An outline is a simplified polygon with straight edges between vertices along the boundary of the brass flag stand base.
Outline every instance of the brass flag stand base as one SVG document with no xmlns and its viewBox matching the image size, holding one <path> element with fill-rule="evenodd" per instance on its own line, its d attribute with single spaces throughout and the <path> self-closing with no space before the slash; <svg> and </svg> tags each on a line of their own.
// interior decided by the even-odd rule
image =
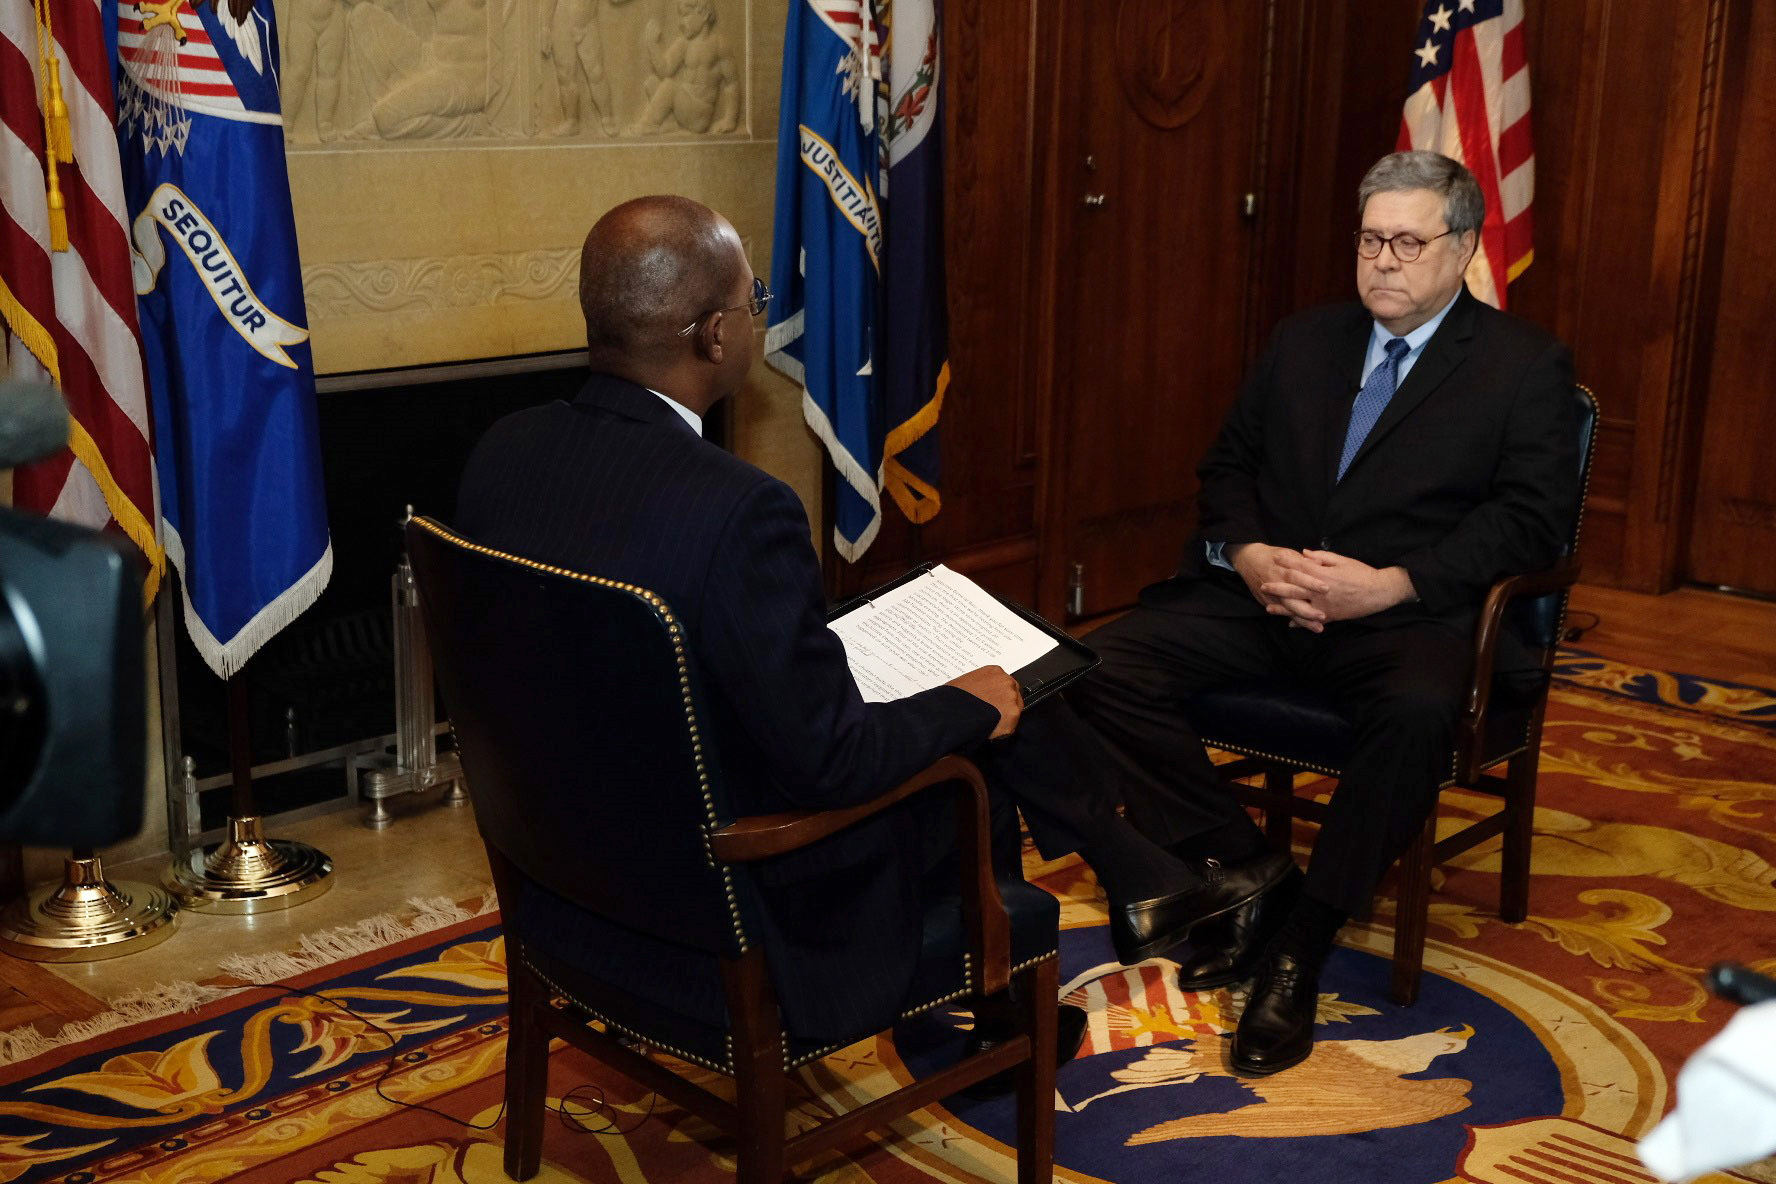
<svg viewBox="0 0 1776 1184">
<path fill-rule="evenodd" d="M 184 908 L 197 912 L 241 914 L 285 909 L 321 895 L 331 886 L 332 863 L 326 854 L 307 844 L 290 840 L 267 840 L 253 800 L 246 673 L 238 672 L 227 680 L 229 703 L 229 744 L 233 778 L 233 801 L 225 841 L 176 857 L 165 875 L 165 882 Z"/>
<path fill-rule="evenodd" d="M 66 860 L 63 882 L 35 890 L 0 913 L 0 950 L 17 958 L 38 961 L 92 961 L 134 953 L 164 941 L 175 929 L 177 907 L 170 895 L 151 885 L 132 881 L 107 881 L 99 856 L 77 851 Z"/>
<path fill-rule="evenodd" d="M 260 816 L 230 817 L 228 838 L 222 843 L 195 850 L 169 867 L 165 882 L 182 907 L 195 912 L 222 913 L 249 913 L 287 908 L 318 896 L 331 887 L 331 858 L 310 845 L 290 840 L 266 840 Z"/>
</svg>

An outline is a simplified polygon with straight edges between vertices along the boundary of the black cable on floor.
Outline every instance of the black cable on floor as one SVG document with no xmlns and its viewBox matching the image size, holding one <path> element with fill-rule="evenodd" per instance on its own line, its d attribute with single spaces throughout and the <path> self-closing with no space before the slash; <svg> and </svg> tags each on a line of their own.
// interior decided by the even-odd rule
<svg viewBox="0 0 1776 1184">
<path fill-rule="evenodd" d="M 1577 643 L 1586 633 L 1600 625 L 1601 617 L 1596 613 L 1584 611 L 1576 611 L 1568 614 L 1565 628 L 1561 640 L 1566 643 Z"/>
<path fill-rule="evenodd" d="M 576 1134 L 626 1135 L 636 1130 L 651 1117 L 658 1101 L 658 1094 L 650 1092 L 648 1107 L 631 1126 L 618 1126 L 616 1112 L 606 1099 L 600 1086 L 588 1084 L 574 1088 L 562 1097 L 560 1106 L 544 1106 L 558 1115 L 564 1127 Z M 472 1130 L 485 1131 L 495 1128 L 504 1117 L 505 1103 L 503 1099 L 494 1117 L 485 1125 L 476 1124 L 427 1105 L 394 1099 L 384 1091 L 384 1086 L 402 1058 L 392 1055 L 400 1039 L 374 1021 L 321 992 L 281 982 L 265 983 L 249 982 L 248 987 L 298 994 L 319 1000 L 371 1029 L 388 1041 L 390 1055 L 383 1070 L 374 1083 L 374 1090 L 379 1098 L 393 1106 L 425 1112 Z M 608 1112 L 611 1116 L 602 1127 L 587 1126 L 584 1119 L 601 1111 Z M 590 1104 L 582 1103 L 583 1113 L 575 1113 L 566 1105 L 583 1094 L 595 1097 Z"/>
</svg>

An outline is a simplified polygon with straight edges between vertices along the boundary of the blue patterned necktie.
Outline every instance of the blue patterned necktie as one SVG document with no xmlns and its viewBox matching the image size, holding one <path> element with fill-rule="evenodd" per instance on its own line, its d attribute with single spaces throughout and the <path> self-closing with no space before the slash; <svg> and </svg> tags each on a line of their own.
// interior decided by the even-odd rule
<svg viewBox="0 0 1776 1184">
<path fill-rule="evenodd" d="M 1357 452 L 1395 393 L 1399 363 L 1411 349 L 1404 338 L 1394 337 L 1384 345 L 1386 356 L 1375 368 L 1359 392 L 1354 403 L 1336 476 L 1341 480 Z"/>
</svg>

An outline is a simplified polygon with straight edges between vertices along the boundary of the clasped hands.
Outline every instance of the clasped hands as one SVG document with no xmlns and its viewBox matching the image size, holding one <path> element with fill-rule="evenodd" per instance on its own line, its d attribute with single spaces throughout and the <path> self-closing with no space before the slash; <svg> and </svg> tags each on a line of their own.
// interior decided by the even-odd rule
<svg viewBox="0 0 1776 1184">
<path fill-rule="evenodd" d="M 1228 560 L 1269 614 L 1288 617 L 1290 626 L 1321 633 L 1327 623 L 1365 617 L 1417 597 L 1405 567 L 1376 568 L 1360 561 L 1328 551 L 1308 549 L 1297 551 L 1256 542 L 1228 548 Z"/>
</svg>

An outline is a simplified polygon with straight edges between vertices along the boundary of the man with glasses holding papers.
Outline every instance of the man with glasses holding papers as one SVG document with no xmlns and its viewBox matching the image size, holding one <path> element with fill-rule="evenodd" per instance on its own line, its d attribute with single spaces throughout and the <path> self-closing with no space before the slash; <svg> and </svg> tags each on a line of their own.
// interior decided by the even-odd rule
<svg viewBox="0 0 1776 1184">
<path fill-rule="evenodd" d="M 870 703 L 860 694 L 839 637 L 828 627 L 818 559 L 802 505 L 790 487 L 701 439 L 701 416 L 741 388 L 755 353 L 753 324 L 772 296 L 753 274 L 735 230 L 723 217 L 684 197 L 648 197 L 618 205 L 591 228 L 582 253 L 580 291 L 591 372 L 576 401 L 529 409 L 503 419 L 477 444 L 461 483 L 456 524 L 471 540 L 539 561 L 640 585 L 662 596 L 683 624 L 704 684 L 726 786 L 742 813 L 839 807 L 873 798 L 951 751 L 974 750 L 992 777 L 994 765 L 1036 763 L 1053 776 L 1029 786 L 995 775 L 995 790 L 1011 789 L 1045 855 L 1079 850 L 1107 888 L 1118 955 L 1133 963 L 1178 944 L 1192 925 L 1239 906 L 1284 876 L 1289 862 L 1282 856 L 1229 875 L 1206 873 L 1167 852 L 1129 826 L 1097 783 L 1096 742 L 1063 707 L 1023 716 L 1018 685 L 998 667 L 973 668 L 916 693 Z M 917 918 L 888 854 L 897 842 L 917 841 L 904 812 L 891 812 L 757 872 L 780 887 L 773 908 L 805 920 L 786 929 L 825 935 L 804 961 L 845 974 L 847 994 L 823 990 L 819 982 L 779 984 L 780 1000 L 805 1015 L 867 1003 L 867 990 L 898 998 L 890 945 L 917 937 Z M 1071 1055 L 1083 1033 L 1084 1015 L 1071 1008 L 1062 1021 L 1063 1055 Z M 833 1031 L 846 1031 L 846 1015 L 831 1015 Z"/>
</svg>

